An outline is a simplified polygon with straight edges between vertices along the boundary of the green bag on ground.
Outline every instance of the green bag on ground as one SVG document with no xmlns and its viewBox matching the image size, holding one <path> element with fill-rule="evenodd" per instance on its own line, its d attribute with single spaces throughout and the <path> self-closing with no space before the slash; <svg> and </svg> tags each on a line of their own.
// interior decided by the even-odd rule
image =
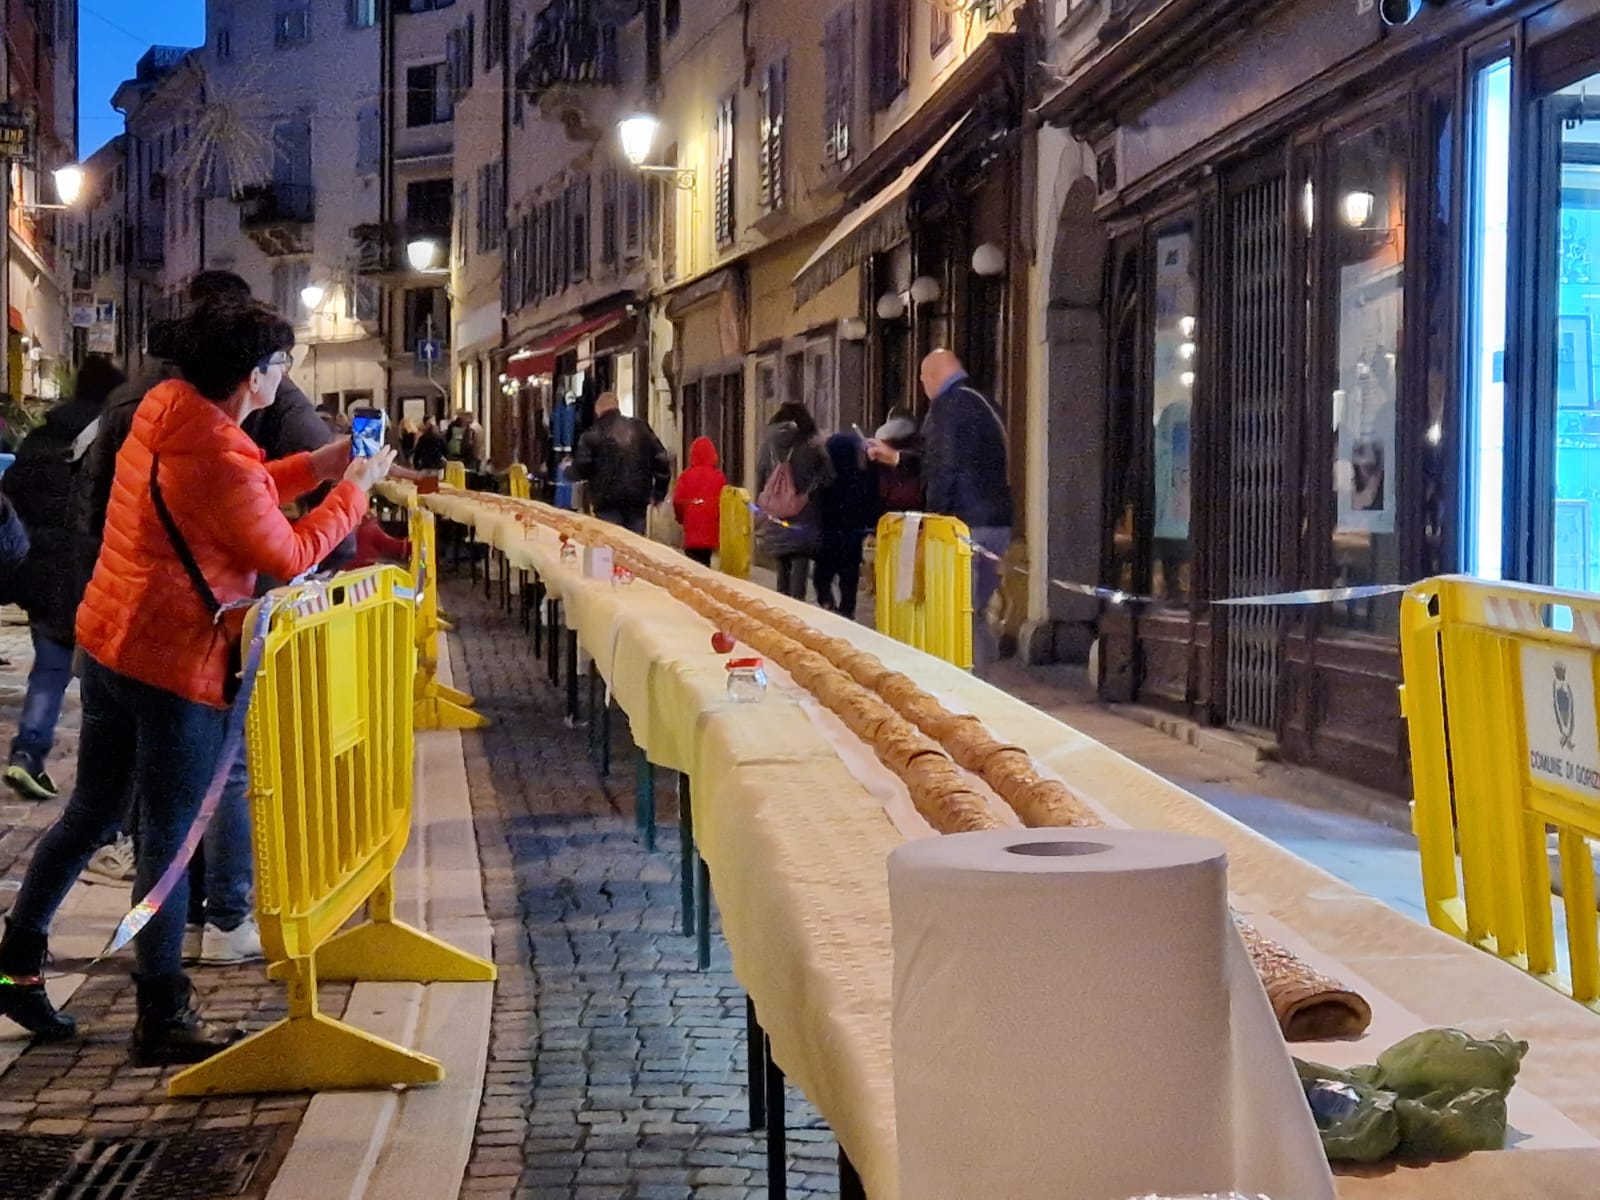
<svg viewBox="0 0 1600 1200">
<path fill-rule="evenodd" d="M 1374 1162 L 1393 1157 L 1425 1161 L 1458 1157 L 1472 1151 L 1503 1148 L 1507 1129 L 1506 1100 L 1529 1046 L 1503 1033 L 1492 1039 L 1477 1039 L 1456 1029 L 1434 1029 L 1408 1037 L 1379 1055 L 1377 1064 L 1346 1071 L 1296 1060 L 1296 1065 L 1328 1157 L 1331 1162 Z"/>
</svg>

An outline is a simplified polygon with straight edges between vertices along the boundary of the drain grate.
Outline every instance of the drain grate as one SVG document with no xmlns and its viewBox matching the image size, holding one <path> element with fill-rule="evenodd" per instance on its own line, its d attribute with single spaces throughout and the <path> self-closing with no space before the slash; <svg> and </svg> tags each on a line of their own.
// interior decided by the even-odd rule
<svg viewBox="0 0 1600 1200">
<path fill-rule="evenodd" d="M 293 1124 L 254 1129 L 214 1130 L 169 1136 L 86 1140 L 60 1137 L 0 1135 L 0 1200 L 250 1200 L 263 1195 L 293 1136 Z"/>
</svg>

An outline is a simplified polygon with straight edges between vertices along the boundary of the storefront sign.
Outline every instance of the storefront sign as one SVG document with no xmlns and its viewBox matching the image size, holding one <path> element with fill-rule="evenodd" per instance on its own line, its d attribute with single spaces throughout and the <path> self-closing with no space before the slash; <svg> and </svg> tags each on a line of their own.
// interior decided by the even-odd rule
<svg viewBox="0 0 1600 1200">
<path fill-rule="evenodd" d="M 1521 653 L 1524 719 L 1529 758 L 1529 778 L 1535 784 L 1600 799 L 1600 720 L 1597 716 L 1593 652 L 1583 649 L 1561 650 L 1540 646 L 1524 646 Z"/>
<path fill-rule="evenodd" d="M 11 105 L 0 105 L 0 161 L 25 160 L 32 158 L 32 124 L 29 116 Z"/>
<path fill-rule="evenodd" d="M 96 323 L 89 330 L 86 347 L 88 353 L 111 356 L 116 354 L 116 326 L 111 323 Z"/>
<path fill-rule="evenodd" d="M 71 306 L 71 323 L 74 328 L 91 328 L 95 321 L 95 302 L 93 294 L 87 291 L 78 290 L 73 292 Z"/>
</svg>

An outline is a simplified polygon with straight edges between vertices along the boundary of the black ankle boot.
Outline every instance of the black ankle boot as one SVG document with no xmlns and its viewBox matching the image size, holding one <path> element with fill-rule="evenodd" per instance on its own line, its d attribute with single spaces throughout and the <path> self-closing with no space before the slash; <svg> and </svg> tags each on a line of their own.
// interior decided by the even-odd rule
<svg viewBox="0 0 1600 1200">
<path fill-rule="evenodd" d="M 137 991 L 137 1017 L 133 1037 L 133 1054 L 136 1065 L 149 1066 L 197 1063 L 219 1052 L 239 1039 L 241 1031 L 217 1026 L 205 1021 L 193 1007 L 191 986 L 188 976 L 181 974 L 158 976 L 135 976 Z"/>
<path fill-rule="evenodd" d="M 38 1041 L 57 1041 L 72 1037 L 76 1032 L 75 1020 L 57 1011 L 48 996 L 40 976 L 45 961 L 47 944 L 45 936 L 19 929 L 8 920 L 4 937 L 0 941 L 0 1016 L 8 1018 L 24 1028 Z"/>
</svg>

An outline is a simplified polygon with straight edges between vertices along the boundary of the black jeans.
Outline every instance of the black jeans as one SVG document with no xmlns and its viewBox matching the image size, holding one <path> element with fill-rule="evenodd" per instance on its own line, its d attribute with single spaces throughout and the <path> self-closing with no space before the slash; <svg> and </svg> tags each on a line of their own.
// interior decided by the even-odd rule
<svg viewBox="0 0 1600 1200">
<path fill-rule="evenodd" d="M 714 550 L 707 548 L 686 548 L 684 552 L 687 557 L 703 566 L 711 567 Z"/>
<path fill-rule="evenodd" d="M 822 535 L 820 550 L 815 563 L 814 580 L 819 604 L 853 620 L 855 616 L 862 564 L 862 552 L 866 534 L 860 531 L 825 531 Z M 838 599 L 834 599 L 833 586 L 836 579 L 839 586 Z"/>
<path fill-rule="evenodd" d="M 807 580 L 812 562 L 808 556 L 797 555 L 778 555 L 777 560 L 777 590 L 783 595 L 802 600 L 806 600 Z"/>
<path fill-rule="evenodd" d="M 643 507 L 631 507 L 597 509 L 594 515 L 602 521 L 620 526 L 643 537 L 647 529 L 647 509 Z"/>
</svg>

